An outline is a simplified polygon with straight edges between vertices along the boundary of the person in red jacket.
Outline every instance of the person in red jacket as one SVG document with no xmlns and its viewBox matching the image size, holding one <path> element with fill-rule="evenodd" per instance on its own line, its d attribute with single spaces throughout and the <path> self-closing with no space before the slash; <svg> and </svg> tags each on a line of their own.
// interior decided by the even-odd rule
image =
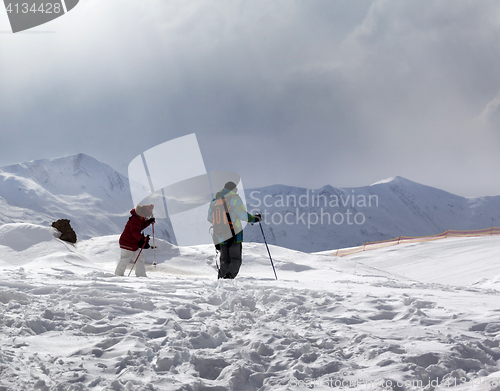
<svg viewBox="0 0 500 391">
<path fill-rule="evenodd" d="M 119 242 L 121 250 L 121 256 L 114 275 L 123 276 L 127 266 L 132 261 L 137 260 L 135 267 L 135 274 L 139 277 L 147 277 L 145 267 L 145 260 L 143 254 L 138 254 L 141 248 L 145 249 L 150 248 L 149 243 L 149 234 L 147 237 L 143 235 L 142 231 L 151 224 L 154 224 L 155 220 L 152 216 L 154 206 L 152 205 L 139 205 L 130 211 L 131 216 L 128 221 L 120 237 Z"/>
</svg>

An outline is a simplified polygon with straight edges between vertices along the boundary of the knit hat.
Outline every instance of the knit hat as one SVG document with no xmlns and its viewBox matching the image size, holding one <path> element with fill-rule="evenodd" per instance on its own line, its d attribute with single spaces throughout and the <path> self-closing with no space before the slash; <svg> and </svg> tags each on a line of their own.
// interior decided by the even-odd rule
<svg viewBox="0 0 500 391">
<path fill-rule="evenodd" d="M 154 204 L 144 205 L 140 205 L 139 203 L 135 209 L 136 213 L 140 216 L 147 218 L 151 217 L 153 213 Z"/>
<path fill-rule="evenodd" d="M 224 188 L 230 191 L 234 190 L 237 186 L 235 183 L 230 181 L 231 182 L 227 182 L 224 187 L 226 187 Z"/>
</svg>

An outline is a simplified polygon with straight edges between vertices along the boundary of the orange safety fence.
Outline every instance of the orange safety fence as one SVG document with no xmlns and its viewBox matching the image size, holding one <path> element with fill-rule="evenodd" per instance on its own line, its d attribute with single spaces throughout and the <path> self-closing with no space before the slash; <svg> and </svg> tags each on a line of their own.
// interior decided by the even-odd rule
<svg viewBox="0 0 500 391">
<path fill-rule="evenodd" d="M 374 242 L 366 242 L 360 246 L 342 249 L 338 249 L 333 255 L 341 257 L 364 251 L 387 247 L 403 243 L 414 243 L 430 241 L 453 237 L 472 237 L 487 236 L 500 235 L 500 227 L 492 227 L 490 228 L 475 230 L 448 230 L 442 233 L 434 235 L 417 237 L 411 237 L 401 236 L 397 238 Z"/>
</svg>

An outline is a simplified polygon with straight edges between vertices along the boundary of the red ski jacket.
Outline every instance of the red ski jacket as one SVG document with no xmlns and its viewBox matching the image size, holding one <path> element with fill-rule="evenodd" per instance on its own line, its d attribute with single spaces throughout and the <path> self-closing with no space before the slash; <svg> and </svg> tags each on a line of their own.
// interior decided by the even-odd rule
<svg viewBox="0 0 500 391">
<path fill-rule="evenodd" d="M 121 248 L 126 250 L 135 251 L 139 249 L 139 241 L 144 238 L 144 235 L 140 232 L 151 224 L 143 217 L 136 214 L 135 208 L 130 211 L 131 216 L 125 227 L 125 228 L 120 237 L 119 242 Z"/>
</svg>

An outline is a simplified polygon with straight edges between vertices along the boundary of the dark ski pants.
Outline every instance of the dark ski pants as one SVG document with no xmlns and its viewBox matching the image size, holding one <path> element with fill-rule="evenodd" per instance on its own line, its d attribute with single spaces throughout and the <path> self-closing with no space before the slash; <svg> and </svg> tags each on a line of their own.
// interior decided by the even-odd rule
<svg viewBox="0 0 500 391">
<path fill-rule="evenodd" d="M 231 245 L 223 244 L 220 245 L 220 266 L 218 278 L 227 278 L 231 279 L 236 277 L 238 273 L 242 263 L 242 242 L 238 243 L 232 243 Z"/>
</svg>

